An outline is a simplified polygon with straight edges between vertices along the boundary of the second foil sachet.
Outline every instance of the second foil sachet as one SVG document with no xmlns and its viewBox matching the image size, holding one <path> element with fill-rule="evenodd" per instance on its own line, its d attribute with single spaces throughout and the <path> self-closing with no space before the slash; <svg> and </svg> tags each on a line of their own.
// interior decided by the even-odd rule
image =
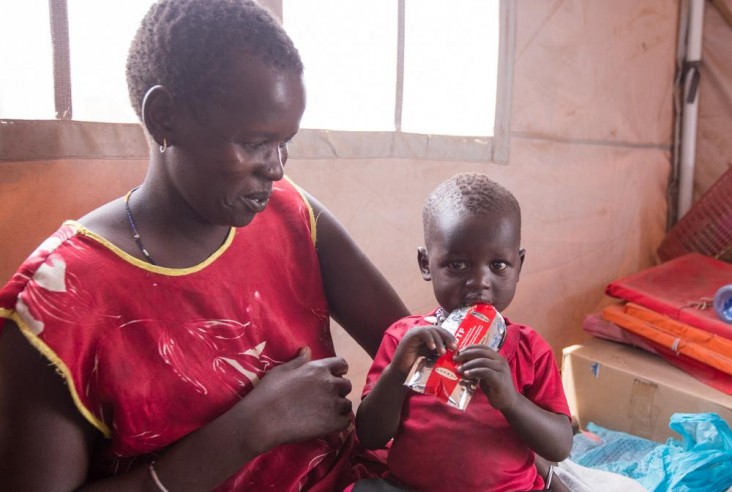
<svg viewBox="0 0 732 492">
<path fill-rule="evenodd" d="M 404 384 L 416 392 L 433 395 L 446 404 L 464 411 L 477 387 L 477 381 L 460 378 L 457 369 L 457 365 L 453 358 L 455 351 L 449 350 L 444 354 L 439 356 L 422 356 L 417 359 Z M 440 326 L 455 336 L 458 350 L 473 344 L 484 344 L 497 352 L 503 344 L 506 334 L 506 324 L 501 314 L 490 305 L 479 304 L 457 309 L 451 312 Z"/>
</svg>

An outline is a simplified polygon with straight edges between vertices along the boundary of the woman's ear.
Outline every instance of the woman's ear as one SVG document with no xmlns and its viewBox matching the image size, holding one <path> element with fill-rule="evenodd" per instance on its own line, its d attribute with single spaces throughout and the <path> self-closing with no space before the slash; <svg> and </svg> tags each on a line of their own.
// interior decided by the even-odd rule
<svg viewBox="0 0 732 492">
<path fill-rule="evenodd" d="M 173 120 L 175 99 L 172 95 L 164 86 L 156 85 L 149 89 L 143 99 L 142 110 L 143 122 L 149 134 L 158 145 L 167 147 L 173 144 Z"/>
<path fill-rule="evenodd" d="M 426 281 L 431 281 L 431 274 L 429 266 L 429 262 L 428 253 L 425 247 L 418 247 L 418 263 L 422 277 Z"/>
</svg>

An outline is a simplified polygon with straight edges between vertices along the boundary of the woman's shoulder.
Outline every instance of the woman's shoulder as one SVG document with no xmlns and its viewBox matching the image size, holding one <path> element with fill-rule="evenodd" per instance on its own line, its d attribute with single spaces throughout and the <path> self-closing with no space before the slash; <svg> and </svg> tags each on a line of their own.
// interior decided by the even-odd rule
<svg viewBox="0 0 732 492">
<path fill-rule="evenodd" d="M 81 217 L 77 222 L 86 230 L 104 238 L 111 243 L 116 245 L 124 250 L 129 236 L 129 225 L 126 219 L 126 213 L 124 209 L 124 199 L 118 198 L 103 205 Z"/>
<path fill-rule="evenodd" d="M 15 273 L 0 291 L 0 311 L 5 314 L 11 313 L 18 307 L 17 302 L 23 292 L 40 288 L 50 292 L 62 292 L 66 290 L 66 281 L 67 273 L 85 246 L 78 241 L 82 226 L 74 221 L 67 221 L 62 224 L 60 228 L 42 242 L 21 264 Z"/>
<path fill-rule="evenodd" d="M 294 214 L 299 217 L 307 227 L 314 239 L 315 238 L 316 218 L 326 211 L 318 201 L 288 177 L 286 177 L 273 185 L 272 201 L 268 207 L 274 213 Z"/>
<path fill-rule="evenodd" d="M 27 275 L 28 272 L 33 272 L 39 268 L 44 264 L 49 262 L 51 258 L 56 257 L 63 254 L 64 250 L 71 244 L 73 248 L 84 228 L 77 222 L 69 220 L 63 223 L 58 229 L 39 244 L 29 255 L 20 266 L 18 270 L 23 275 Z"/>
<path fill-rule="evenodd" d="M 119 266 L 131 261 L 118 261 L 125 256 L 115 245 L 97 232 L 90 229 L 89 225 L 94 226 L 95 221 L 86 221 L 67 220 L 52 234 L 39 244 L 21 264 L 8 282 L 0 291 L 0 306 L 9 309 L 13 306 L 17 297 L 24 291 L 41 288 L 46 292 L 64 292 L 70 279 L 97 279 L 103 271 L 106 277 L 117 271 Z M 100 231 L 106 232 L 107 228 Z"/>
</svg>

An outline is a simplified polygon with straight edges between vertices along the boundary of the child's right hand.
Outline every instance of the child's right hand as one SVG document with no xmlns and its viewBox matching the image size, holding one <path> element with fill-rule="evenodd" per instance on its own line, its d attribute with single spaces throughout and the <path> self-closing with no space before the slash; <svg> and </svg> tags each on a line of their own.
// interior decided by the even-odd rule
<svg viewBox="0 0 732 492">
<path fill-rule="evenodd" d="M 447 349 L 455 350 L 458 347 L 454 336 L 446 330 L 437 326 L 419 326 L 411 329 L 404 335 L 397 348 L 391 362 L 391 366 L 406 376 L 419 356 L 427 355 L 431 352 L 440 355 L 444 354 Z"/>
</svg>

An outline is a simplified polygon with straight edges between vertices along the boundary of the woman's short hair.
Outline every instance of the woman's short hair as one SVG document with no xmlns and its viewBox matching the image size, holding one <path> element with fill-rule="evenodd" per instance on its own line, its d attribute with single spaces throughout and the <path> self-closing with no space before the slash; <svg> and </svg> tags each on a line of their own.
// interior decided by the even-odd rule
<svg viewBox="0 0 732 492">
<path fill-rule="evenodd" d="M 165 86 L 174 96 L 187 102 L 195 108 L 201 105 L 218 81 L 224 79 L 233 57 L 244 55 L 252 56 L 275 68 L 295 70 L 302 74 L 303 66 L 299 53 L 277 19 L 254 0 L 160 0 L 151 7 L 143 19 L 129 49 L 126 71 L 129 94 L 132 105 L 140 118 L 143 99 L 148 90 L 155 85 Z"/>
</svg>

